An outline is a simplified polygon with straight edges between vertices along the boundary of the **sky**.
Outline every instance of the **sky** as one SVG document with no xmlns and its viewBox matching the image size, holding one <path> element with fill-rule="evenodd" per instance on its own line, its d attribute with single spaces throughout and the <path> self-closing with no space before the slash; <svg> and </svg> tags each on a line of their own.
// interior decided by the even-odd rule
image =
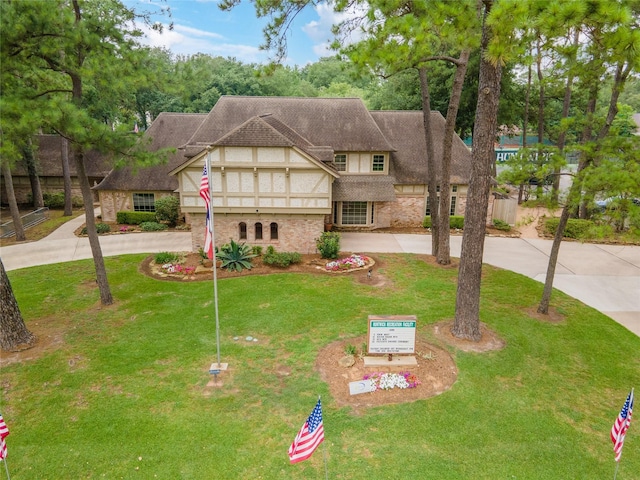
<svg viewBox="0 0 640 480">
<path fill-rule="evenodd" d="M 152 19 L 165 25 L 164 31 L 161 35 L 141 23 L 136 25 L 146 33 L 141 43 L 151 46 L 165 47 L 175 54 L 188 55 L 203 53 L 214 56 L 231 57 L 244 63 L 267 63 L 273 56 L 273 52 L 260 51 L 259 46 L 264 43 L 263 29 L 269 19 L 257 19 L 253 4 L 245 0 L 228 12 L 221 11 L 217 6 L 218 0 L 122 0 L 125 5 L 133 8 L 138 12 L 158 12 L 169 7 L 171 12 L 171 18 L 167 15 L 153 15 Z M 339 18 L 326 3 L 320 3 L 308 7 L 293 21 L 288 37 L 288 56 L 282 63 L 291 66 L 302 66 L 315 62 L 321 57 L 336 54 L 327 48 L 332 38 L 331 27 Z M 169 31 L 168 24 L 173 21 L 173 30 Z"/>
</svg>

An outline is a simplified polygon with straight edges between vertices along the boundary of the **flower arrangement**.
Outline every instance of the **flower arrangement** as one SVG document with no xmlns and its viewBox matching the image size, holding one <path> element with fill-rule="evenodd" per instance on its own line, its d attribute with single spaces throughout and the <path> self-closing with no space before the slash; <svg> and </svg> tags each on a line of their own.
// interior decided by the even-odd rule
<svg viewBox="0 0 640 480">
<path fill-rule="evenodd" d="M 421 384 L 417 377 L 409 372 L 390 373 L 374 372 L 376 373 L 367 374 L 362 378 L 365 380 L 370 380 L 372 383 L 373 391 L 380 390 L 389 390 L 397 387 L 401 389 L 414 388 Z"/>
<path fill-rule="evenodd" d="M 167 263 L 162 265 L 162 270 L 166 272 L 171 274 L 190 275 L 195 272 L 195 267 L 189 267 L 178 264 Z"/>
<path fill-rule="evenodd" d="M 329 262 L 325 265 L 325 269 L 329 271 L 340 271 L 363 267 L 370 261 L 368 257 L 356 254 L 353 254 L 348 257 L 341 259 L 336 260 Z"/>
</svg>

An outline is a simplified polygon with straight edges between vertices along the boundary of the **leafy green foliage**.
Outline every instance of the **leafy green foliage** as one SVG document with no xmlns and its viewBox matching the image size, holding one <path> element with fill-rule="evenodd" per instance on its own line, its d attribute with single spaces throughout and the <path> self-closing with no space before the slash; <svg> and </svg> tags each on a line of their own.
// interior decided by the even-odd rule
<svg viewBox="0 0 640 480">
<path fill-rule="evenodd" d="M 154 259 L 155 263 L 158 264 L 165 264 L 178 261 L 179 259 L 179 255 L 175 253 L 169 252 L 160 252 L 155 254 Z"/>
<path fill-rule="evenodd" d="M 43 200 L 45 206 L 51 209 L 63 209 L 65 205 L 65 199 L 64 192 L 43 192 Z M 72 205 L 75 209 L 83 206 L 82 198 L 78 197 L 72 197 Z M 31 193 L 29 195 L 29 203 L 32 203 Z"/>
<path fill-rule="evenodd" d="M 296 264 L 301 262 L 302 258 L 300 253 L 296 252 L 277 252 L 270 246 L 272 251 L 268 251 L 263 257 L 263 263 L 284 268 L 285 268 L 292 264 Z"/>
<path fill-rule="evenodd" d="M 96 226 L 96 232 L 99 234 L 103 234 L 108 233 L 112 230 L 111 229 L 110 225 L 103 223 L 97 223 Z M 81 231 L 81 235 L 86 235 L 88 234 L 87 227 L 83 227 Z"/>
<path fill-rule="evenodd" d="M 150 232 L 157 231 L 162 231 L 168 229 L 167 225 L 158 223 L 159 222 L 143 222 L 139 224 L 142 231 Z"/>
<path fill-rule="evenodd" d="M 231 271 L 236 271 L 240 272 L 244 269 L 251 269 L 252 267 L 251 259 L 256 256 L 253 252 L 251 246 L 247 245 L 244 243 L 239 244 L 232 239 L 228 244 L 222 245 L 216 254 L 216 258 L 221 261 L 221 268 L 225 268 Z"/>
<path fill-rule="evenodd" d="M 316 239 L 316 246 L 320 254 L 322 259 L 337 259 L 340 249 L 340 234 L 337 232 L 323 232 L 320 237 Z"/>
<path fill-rule="evenodd" d="M 464 216 L 459 216 L 451 215 L 449 223 L 451 229 L 455 229 L 462 230 L 464 227 Z M 431 228 L 432 224 L 431 216 L 425 216 L 422 223 L 423 228 Z"/>
<path fill-rule="evenodd" d="M 124 211 L 120 211 L 116 213 L 116 219 L 117 223 L 121 224 L 132 225 L 139 225 L 144 222 L 154 222 L 156 219 L 156 214 L 153 212 L 144 212 Z"/>
<path fill-rule="evenodd" d="M 569 219 L 563 237 L 575 239 L 583 239 L 587 237 L 588 233 L 594 226 L 594 222 L 590 220 L 578 219 Z M 555 217 L 545 219 L 544 224 L 544 232 L 548 235 L 553 236 L 557 229 L 559 222 L 559 218 Z"/>
<path fill-rule="evenodd" d="M 180 217 L 180 206 L 178 197 L 172 195 L 168 195 L 155 200 L 155 212 L 156 220 L 161 223 L 166 222 L 170 228 L 175 227 Z"/>
<path fill-rule="evenodd" d="M 502 231 L 509 231 L 511 230 L 511 226 L 506 222 L 502 220 L 498 219 L 493 219 L 492 223 L 493 223 L 494 228 L 495 228 Z"/>
</svg>

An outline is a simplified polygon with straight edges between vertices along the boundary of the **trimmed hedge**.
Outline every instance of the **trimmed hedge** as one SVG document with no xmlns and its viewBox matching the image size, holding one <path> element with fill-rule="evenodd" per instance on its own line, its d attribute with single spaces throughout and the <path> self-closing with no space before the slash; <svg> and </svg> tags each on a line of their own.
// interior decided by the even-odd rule
<svg viewBox="0 0 640 480">
<path fill-rule="evenodd" d="M 588 233 L 595 225 L 593 221 L 582 219 L 569 219 L 563 236 L 567 238 L 577 239 L 586 238 Z M 555 217 L 547 218 L 544 223 L 544 232 L 549 235 L 554 236 L 558 226 L 560 218 Z"/>
<path fill-rule="evenodd" d="M 263 263 L 283 268 L 287 267 L 292 264 L 296 264 L 301 262 L 302 258 L 300 253 L 294 252 L 277 252 L 271 247 L 267 249 L 267 253 L 263 257 Z"/>
<path fill-rule="evenodd" d="M 159 222 L 152 221 L 148 221 L 150 222 L 142 222 L 140 225 L 141 230 L 149 232 L 150 231 L 162 231 L 168 229 L 167 225 L 158 223 Z"/>
<path fill-rule="evenodd" d="M 96 223 L 96 232 L 99 234 L 103 234 L 108 233 L 111 231 L 111 227 L 107 224 L 103 223 Z M 81 235 L 87 235 L 88 233 L 87 226 L 83 227 L 81 231 Z"/>
<path fill-rule="evenodd" d="M 123 211 L 119 211 L 116 215 L 116 220 L 118 224 L 139 225 L 144 222 L 156 222 L 156 216 L 155 212 L 145 212 Z"/>
<path fill-rule="evenodd" d="M 463 229 L 464 225 L 464 216 L 450 216 L 450 229 Z M 430 216 L 425 216 L 421 225 L 425 228 L 431 228 L 432 225 Z"/>
</svg>

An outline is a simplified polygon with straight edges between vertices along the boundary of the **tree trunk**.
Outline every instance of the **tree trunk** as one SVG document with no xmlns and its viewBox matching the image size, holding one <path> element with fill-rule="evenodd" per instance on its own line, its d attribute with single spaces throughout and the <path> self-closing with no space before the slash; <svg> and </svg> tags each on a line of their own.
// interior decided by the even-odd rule
<svg viewBox="0 0 640 480">
<path fill-rule="evenodd" d="M 31 187 L 33 203 L 33 207 L 36 209 L 44 206 L 43 196 L 39 177 L 37 171 L 37 165 L 33 153 L 32 143 L 30 140 L 23 149 L 23 154 L 29 176 Z"/>
<path fill-rule="evenodd" d="M 69 148 L 67 138 L 62 138 L 61 147 L 62 168 L 64 185 L 64 216 L 71 216 L 73 212 L 72 211 L 73 204 L 72 203 L 72 187 L 69 163 Z"/>
<path fill-rule="evenodd" d="M 567 202 L 562 212 L 558 227 L 555 234 L 549 259 L 542 297 L 537 312 L 547 315 L 551 298 L 555 271 L 558 256 L 566 225 L 568 221 L 570 210 L 580 199 L 580 174 L 590 163 L 590 158 L 585 157 L 585 153 L 583 153 L 578 166 L 578 171 L 569 191 Z M 608 112 L 605 123 L 597 134 L 598 141 L 604 139 L 609 132 L 611 124 L 617 112 L 617 101 L 631 69 L 624 69 L 624 63 L 619 63 L 610 99 Z M 590 119 L 595 109 L 595 101 L 591 101 L 597 94 L 597 88 L 591 90 L 592 96 L 589 100 L 587 114 Z M 592 140 L 592 125 L 586 125 L 583 131 L 582 144 Z"/>
<path fill-rule="evenodd" d="M 423 117 L 426 145 L 427 173 L 428 173 L 427 186 L 429 198 L 430 211 L 432 230 L 432 255 L 437 257 L 438 253 L 439 221 L 438 223 L 439 215 L 438 209 L 439 205 L 437 192 L 438 178 L 438 174 L 436 166 L 431 123 L 430 95 L 429 90 L 427 73 L 425 67 L 420 67 L 419 72 L 421 88 Z"/>
<path fill-rule="evenodd" d="M 16 241 L 25 241 L 26 238 L 20 214 L 15 195 L 11 171 L 7 161 L 2 162 L 2 172 L 4 179 L 7 197 L 9 203 L 10 211 L 14 226 Z"/>
<path fill-rule="evenodd" d="M 22 317 L 18 304 L 16 300 L 2 261 L 0 257 L 0 311 L 3 313 L 0 316 L 0 349 L 7 351 L 21 350 L 31 346 L 35 343 L 36 337 L 27 329 Z"/>
<path fill-rule="evenodd" d="M 441 179 L 440 184 L 441 192 L 439 210 L 439 217 L 440 225 L 437 239 L 432 236 L 432 241 L 438 241 L 437 254 L 437 263 L 448 266 L 451 262 L 450 253 L 450 210 L 451 206 L 450 195 L 450 177 L 453 137 L 454 139 L 456 120 L 470 53 L 470 49 L 466 49 L 461 52 L 456 68 L 451 92 L 451 96 L 448 107 L 443 140 L 443 156 L 441 164 Z"/>
<path fill-rule="evenodd" d="M 500 92 L 501 68 L 499 63 L 492 63 L 485 54 L 491 35 L 490 27 L 485 22 L 492 5 L 492 0 L 484 0 L 485 8 L 482 35 L 481 59 L 478 90 L 478 97 L 472 147 L 472 165 L 465 218 L 456 300 L 455 320 L 451 332 L 455 337 L 479 341 L 481 337 L 479 314 L 482 263 L 489 195 L 491 184 L 491 171 L 494 158 L 494 140 L 497 129 L 497 115 Z"/>
</svg>

